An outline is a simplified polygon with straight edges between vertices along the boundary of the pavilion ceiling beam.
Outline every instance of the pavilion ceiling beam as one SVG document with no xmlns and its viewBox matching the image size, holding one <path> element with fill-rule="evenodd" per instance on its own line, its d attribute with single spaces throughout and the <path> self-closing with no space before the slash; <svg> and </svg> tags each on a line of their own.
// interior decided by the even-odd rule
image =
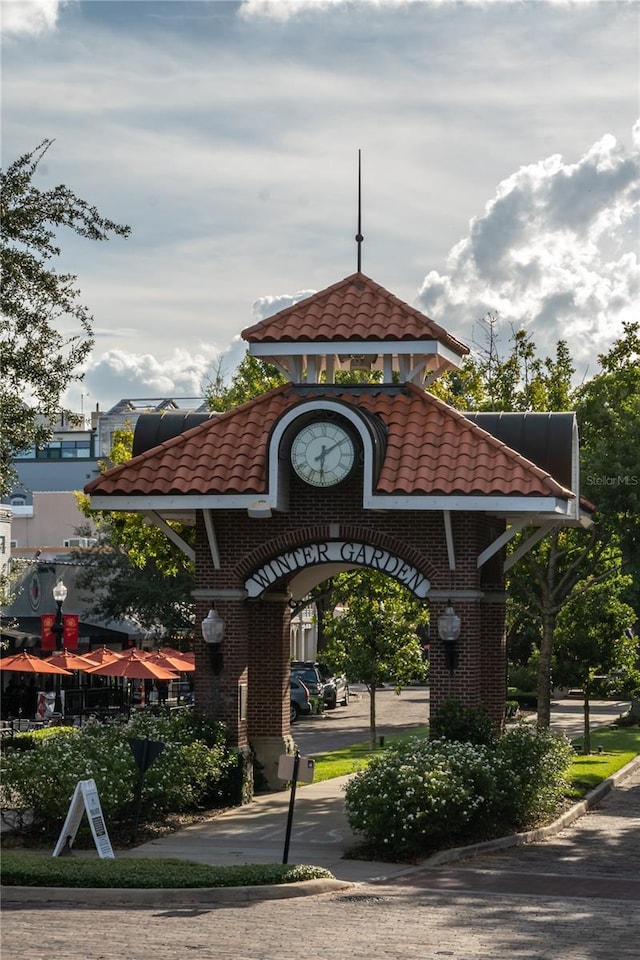
<svg viewBox="0 0 640 960">
<path fill-rule="evenodd" d="M 195 562 L 195 551 L 187 541 L 158 514 L 154 511 L 145 512 L 145 520 L 148 524 L 153 525 L 160 529 L 165 535 L 170 540 L 193 562 Z"/>
</svg>

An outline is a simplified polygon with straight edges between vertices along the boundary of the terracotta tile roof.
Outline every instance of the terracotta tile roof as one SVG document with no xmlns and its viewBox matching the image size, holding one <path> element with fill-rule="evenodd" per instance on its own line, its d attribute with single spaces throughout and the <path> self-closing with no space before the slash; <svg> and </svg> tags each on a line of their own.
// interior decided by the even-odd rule
<svg viewBox="0 0 640 960">
<path fill-rule="evenodd" d="M 89 494 L 138 495 L 206 494 L 211 493 L 228 494 L 264 492 L 266 480 L 267 450 L 269 431 L 277 419 L 291 405 L 287 384 L 227 412 L 219 415 L 117 467 L 112 468 L 84 488 Z"/>
<path fill-rule="evenodd" d="M 382 416 L 387 427 L 387 450 L 375 492 L 387 494 L 531 496 L 549 496 L 572 497 L 571 493 L 554 480 L 550 475 L 465 418 L 462 414 L 413 385 L 406 384 L 396 396 L 386 398 L 386 403 L 375 402 L 376 410 L 364 396 L 358 402 Z"/>
<path fill-rule="evenodd" d="M 428 317 L 405 303 L 362 273 L 355 274 L 242 331 L 243 338 L 251 343 L 280 342 L 349 341 L 353 342 L 374 341 L 437 340 L 460 356 L 468 354 L 469 349 Z"/>
<path fill-rule="evenodd" d="M 286 384 L 229 412 L 216 417 L 98 477 L 84 488 L 91 495 L 190 495 L 266 493 L 269 433 L 282 414 L 305 399 L 327 397 L 360 407 L 381 418 L 387 429 L 387 448 L 375 491 L 382 495 L 452 495 L 553 496 L 570 499 L 573 495 L 542 470 L 439 400 L 412 385 L 351 388 L 306 387 Z"/>
</svg>

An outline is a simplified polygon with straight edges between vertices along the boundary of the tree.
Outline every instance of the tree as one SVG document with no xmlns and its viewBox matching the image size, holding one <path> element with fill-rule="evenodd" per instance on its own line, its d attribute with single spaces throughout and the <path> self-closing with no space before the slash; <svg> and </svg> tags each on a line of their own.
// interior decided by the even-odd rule
<svg viewBox="0 0 640 960">
<path fill-rule="evenodd" d="M 589 530 L 557 528 L 511 569 L 508 585 L 507 621 L 511 654 L 516 637 L 523 655 L 527 660 L 534 642 L 538 649 L 537 664 L 538 726 L 550 726 L 552 653 L 557 618 L 570 597 L 575 598 L 620 573 L 620 558 L 612 546 L 622 534 L 621 517 L 625 523 L 627 543 L 632 540 L 628 531 L 634 528 L 627 502 L 617 498 L 618 523 L 604 522 L 603 512 L 598 515 L 598 524 Z M 446 374 L 439 394 L 448 402 L 463 409 L 507 411 L 560 411 L 572 409 L 576 400 L 571 385 L 574 368 L 566 341 L 557 341 L 555 357 L 539 358 L 531 335 L 512 329 L 508 353 L 502 354 L 496 314 L 479 321 L 484 343 L 476 347 L 475 356 L 467 360 L 461 374 Z M 639 437 L 640 371 L 638 364 L 638 325 L 628 325 L 624 336 L 601 361 L 606 379 L 584 389 L 578 411 L 583 447 L 593 467 L 598 452 L 603 473 L 608 462 L 608 451 L 612 436 L 621 475 L 629 478 L 629 485 L 636 489 L 631 478 L 640 474 L 638 462 Z M 509 546 L 514 550 L 532 531 L 523 531 Z M 607 503 L 610 519 L 615 514 Z"/>
<path fill-rule="evenodd" d="M 592 526 L 588 532 L 578 528 L 557 528 L 550 534 L 515 567 L 509 588 L 527 596 L 530 615 L 539 622 L 539 649 L 537 695 L 538 727 L 545 728 L 550 727 L 552 659 L 557 618 L 570 598 L 575 601 L 586 596 L 591 589 L 619 575 L 620 571 L 620 554 L 612 548 L 608 539 L 601 537 L 597 527 Z"/>
<path fill-rule="evenodd" d="M 245 356 L 236 369 L 229 387 L 224 386 L 223 370 L 219 367 L 206 395 L 206 400 L 210 409 L 214 412 L 225 412 L 262 394 L 285 383 L 286 379 L 275 366 L 253 357 L 247 351 Z"/>
<path fill-rule="evenodd" d="M 67 227 L 80 236 L 93 240 L 106 240 L 111 233 L 126 237 L 131 229 L 102 217 L 99 212 L 63 185 L 43 191 L 32 183 L 37 167 L 54 141 L 47 139 L 32 151 L 22 156 L 0 173 L 0 264 L 2 276 L 0 291 L 2 335 L 0 345 L 0 495 L 8 494 L 15 479 L 12 462 L 18 452 L 50 439 L 52 426 L 59 412 L 62 394 L 72 382 L 82 377 L 78 370 L 93 346 L 92 317 L 85 305 L 81 305 L 75 275 L 56 272 L 51 262 L 62 253 L 56 236 L 60 228 Z"/>
<path fill-rule="evenodd" d="M 366 685 L 370 698 L 370 744 L 373 750 L 376 746 L 376 690 L 383 681 L 393 679 L 398 694 L 402 686 L 424 673 L 421 645 L 417 629 L 428 622 L 428 611 L 403 587 L 379 572 L 370 571 L 339 574 L 333 580 L 334 610 L 323 619 L 326 642 L 324 657 L 330 665 L 350 678 L 357 678 Z"/>
<path fill-rule="evenodd" d="M 591 750 L 589 715 L 589 703 L 593 696 L 606 692 L 621 692 L 627 690 L 636 668 L 638 655 L 637 640 L 632 633 L 635 617 L 634 609 L 624 602 L 622 596 L 629 579 L 619 575 L 599 585 L 570 597 L 558 615 L 554 641 L 554 680 L 561 686 L 576 686 L 582 690 L 584 699 L 584 730 L 583 753 L 589 754 Z"/>
<path fill-rule="evenodd" d="M 616 340 L 608 352 L 599 356 L 600 372 L 578 390 L 576 396 L 576 407 L 581 433 L 581 469 L 585 495 L 596 505 L 599 525 L 619 537 L 625 572 L 632 576 L 626 596 L 640 619 L 640 323 L 625 323 L 620 339 Z"/>
<path fill-rule="evenodd" d="M 571 409 L 571 382 L 574 370 L 567 344 L 564 340 L 557 341 L 555 358 L 547 357 L 543 360 L 537 356 L 533 338 L 523 330 L 511 330 L 507 353 L 501 351 L 498 316 L 491 313 L 477 322 L 481 332 L 482 342 L 476 344 L 473 354 L 466 358 L 460 370 L 448 372 L 429 388 L 432 393 L 459 410 L 521 412 L 530 411 L 561 411 Z"/>
<path fill-rule="evenodd" d="M 159 529 L 146 523 L 145 517 L 137 513 L 113 513 L 90 510 L 88 496 L 77 494 L 79 505 L 94 527 L 94 531 L 78 531 L 81 535 L 86 532 L 98 538 L 98 544 L 88 553 L 84 551 L 76 556 L 82 562 L 76 584 L 93 599 L 87 611 L 106 620 L 120 620 L 127 616 L 132 617 L 148 630 L 161 630 L 165 636 L 175 637 L 193 629 L 195 607 L 191 594 L 193 587 L 194 565 L 180 549 Z M 110 456 L 112 464 L 125 463 L 131 456 L 133 433 L 126 429 L 115 432 Z M 171 526 L 193 547 L 194 529 L 183 524 L 172 522 Z"/>
</svg>

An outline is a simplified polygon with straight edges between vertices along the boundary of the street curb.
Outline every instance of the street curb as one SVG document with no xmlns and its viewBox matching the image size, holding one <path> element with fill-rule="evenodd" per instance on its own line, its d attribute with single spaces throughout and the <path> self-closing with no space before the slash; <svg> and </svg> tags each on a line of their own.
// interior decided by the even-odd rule
<svg viewBox="0 0 640 960">
<path fill-rule="evenodd" d="M 640 754 L 602 782 L 585 796 L 583 800 L 573 806 L 552 823 L 546 826 L 480 843 L 443 850 L 420 862 L 420 868 L 435 867 L 470 858 L 489 852 L 532 843 L 555 835 L 602 801 L 618 783 L 640 767 Z"/>
<path fill-rule="evenodd" d="M 1 903 L 67 903 L 84 906 L 149 905 L 158 907 L 183 905 L 190 906 L 196 904 L 207 905 L 221 903 L 243 903 L 257 901 L 296 898 L 337 892 L 353 888 L 353 883 L 336 879 L 323 878 L 293 883 L 234 887 L 194 888 L 51 888 L 24 886 L 1 886 L 0 891 Z"/>
</svg>

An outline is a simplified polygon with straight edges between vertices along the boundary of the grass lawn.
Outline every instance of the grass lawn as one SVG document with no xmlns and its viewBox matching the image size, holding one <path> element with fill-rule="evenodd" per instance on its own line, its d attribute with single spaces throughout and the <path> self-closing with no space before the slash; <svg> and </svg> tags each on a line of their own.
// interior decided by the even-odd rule
<svg viewBox="0 0 640 960">
<path fill-rule="evenodd" d="M 607 726 L 595 729 L 591 735 L 591 755 L 577 754 L 567 775 L 572 787 L 569 795 L 571 799 L 580 798 L 629 762 L 640 753 L 640 727 L 615 728 Z M 580 738 L 573 743 L 582 743 Z M 597 751 L 602 748 L 602 754 Z"/>
<path fill-rule="evenodd" d="M 591 735 L 592 753 L 587 756 L 577 754 L 567 775 L 571 787 L 567 797 L 572 800 L 579 799 L 605 779 L 624 766 L 640 753 L 640 727 L 616 728 L 607 726 L 594 730 Z M 372 751 L 367 741 L 329 753 L 315 756 L 314 782 L 351 774 L 366 767 L 372 758 L 381 754 L 381 750 Z M 385 748 L 415 737 L 427 737 L 428 725 L 385 738 Z M 579 737 L 574 743 L 582 743 Z M 597 753 L 600 746 L 603 753 Z"/>
<path fill-rule="evenodd" d="M 382 748 L 372 751 L 368 740 L 348 747 L 328 753 L 315 755 L 314 783 L 354 773 L 365 767 L 372 758 L 383 752 Z M 385 748 L 405 741 L 414 737 L 426 737 L 428 733 L 428 725 L 412 729 L 404 733 L 385 737 Z"/>
</svg>

